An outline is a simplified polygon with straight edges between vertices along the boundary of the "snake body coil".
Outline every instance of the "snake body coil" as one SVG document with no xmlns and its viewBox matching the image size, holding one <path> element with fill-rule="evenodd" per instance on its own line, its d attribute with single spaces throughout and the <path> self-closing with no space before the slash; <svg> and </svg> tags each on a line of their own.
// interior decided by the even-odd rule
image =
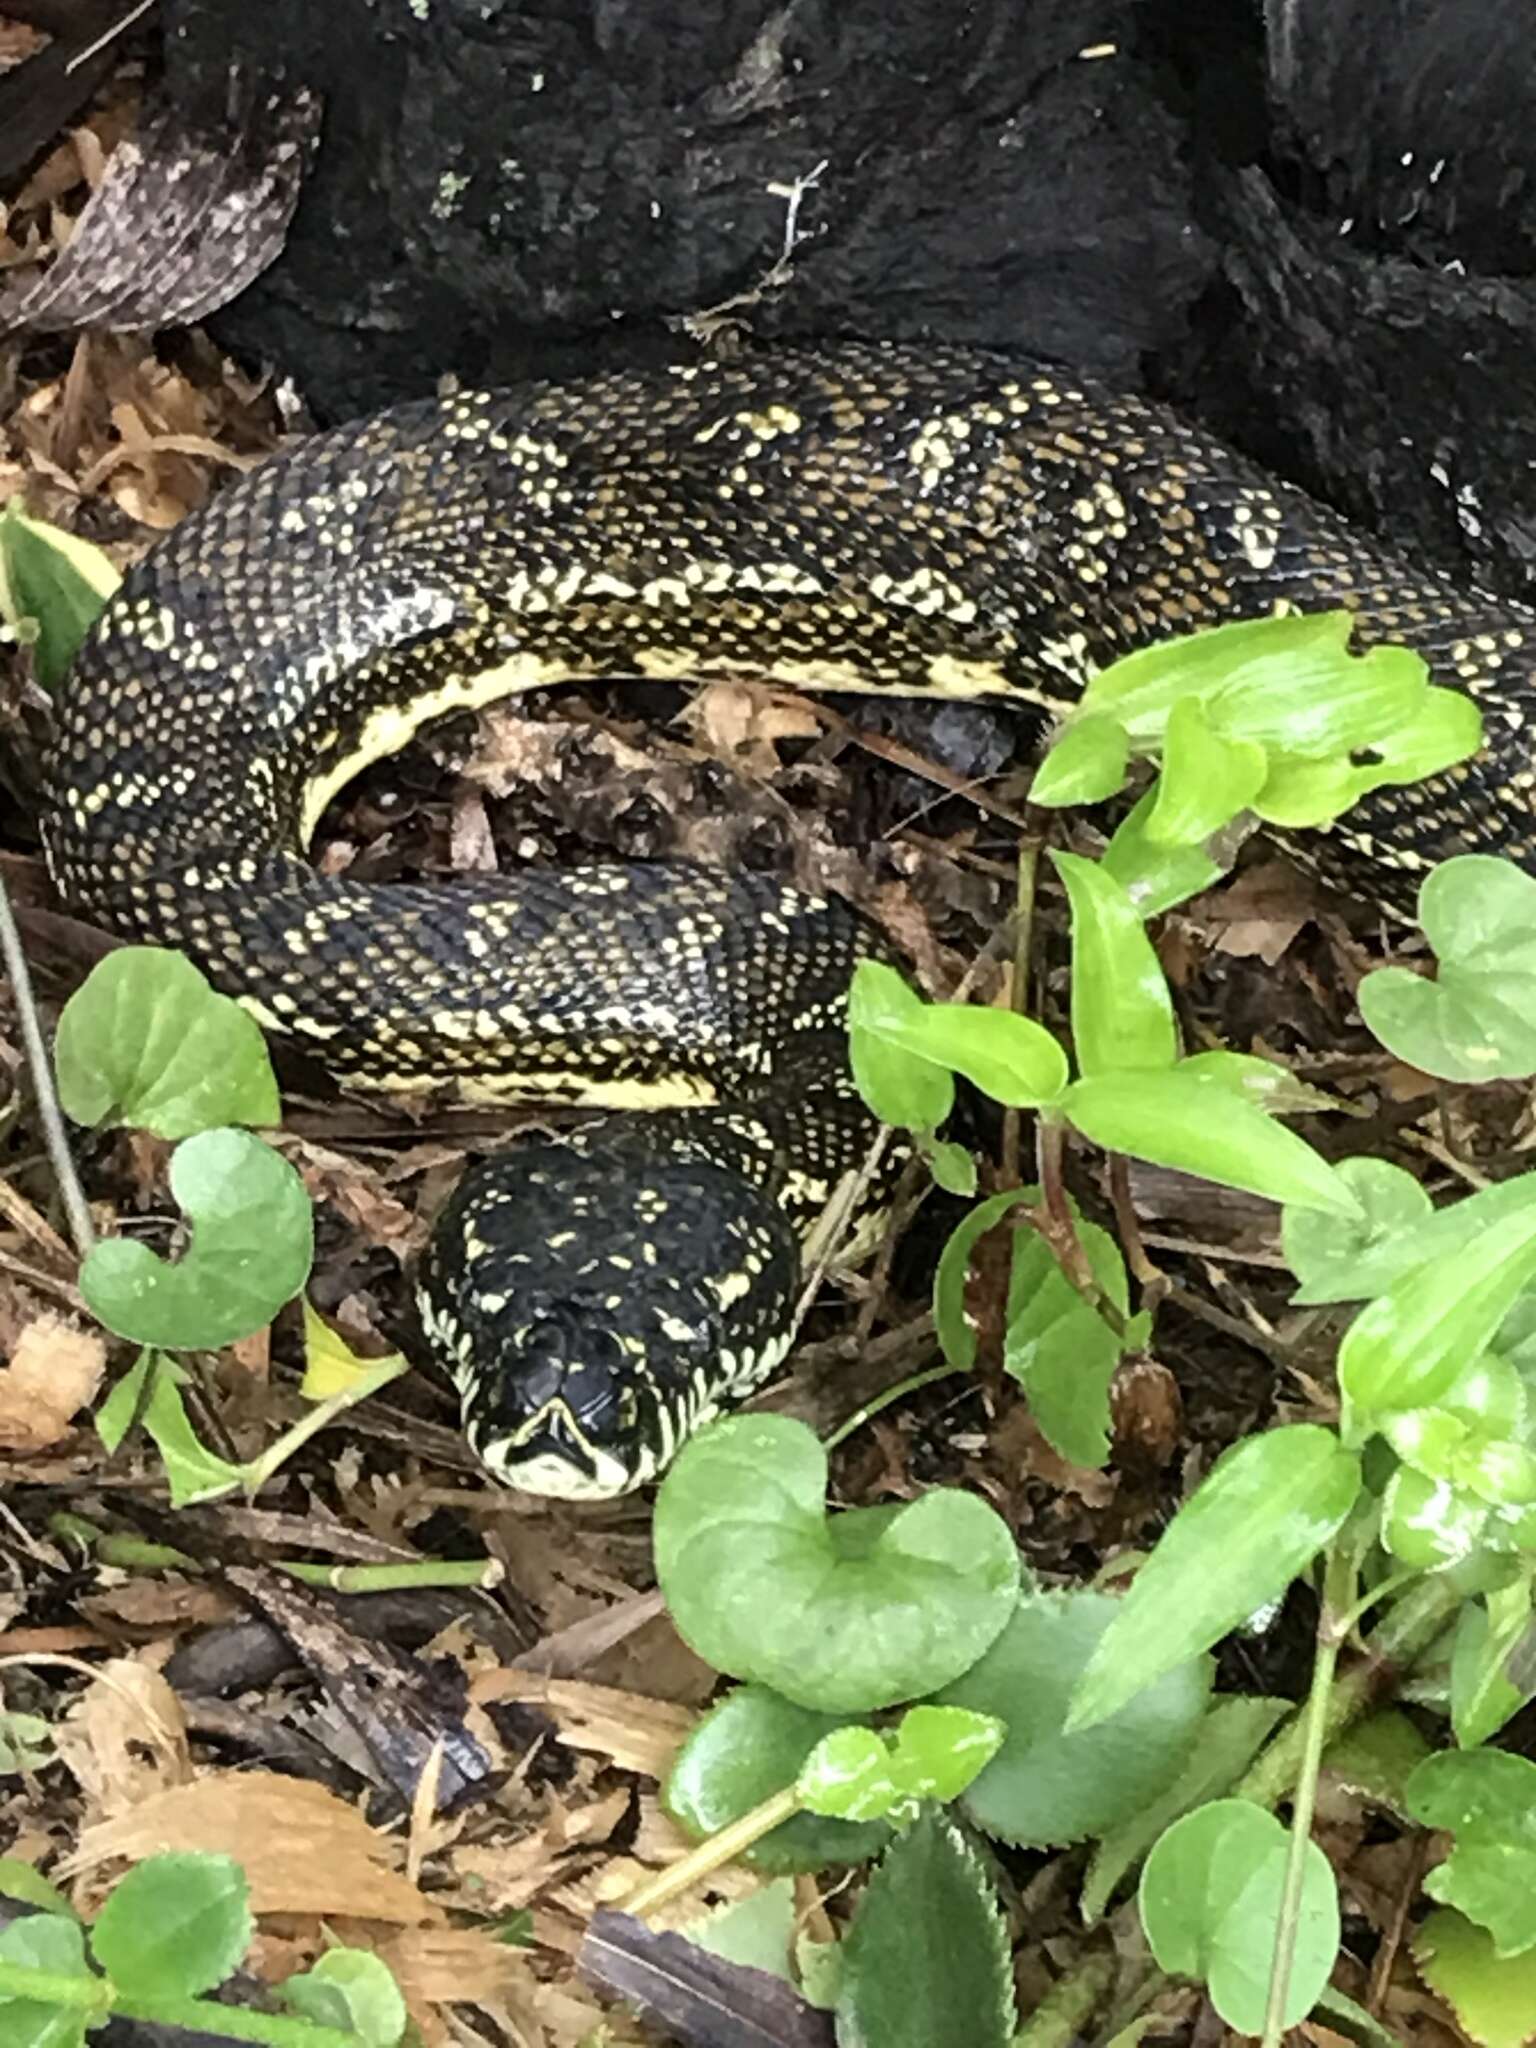
<svg viewBox="0 0 1536 2048">
<path fill-rule="evenodd" d="M 784 1351 L 805 1229 L 869 1135 L 844 1079 L 843 995 L 868 935 L 849 911 L 752 875 L 644 865 L 536 870 L 445 886 L 366 886 L 316 873 L 302 851 L 326 801 L 347 779 L 439 713 L 569 678 L 748 675 L 814 688 L 950 696 L 1000 694 L 1060 708 L 1102 662 L 1150 640 L 1274 606 L 1351 606 L 1364 640 L 1403 639 L 1482 701 L 1490 747 L 1462 772 L 1374 798 L 1340 835 L 1361 863 L 1412 871 L 1469 846 L 1531 858 L 1531 615 L 1418 570 L 1165 412 L 1036 365 L 969 350 L 852 346 L 419 403 L 308 440 L 221 492 L 131 572 L 87 644 L 59 701 L 44 840 L 65 900 L 126 937 L 180 947 L 272 1030 L 305 1045 L 346 1085 L 592 1104 L 612 1111 L 570 1141 L 520 1149 L 469 1174 L 443 1219 L 420 1284 L 424 1327 L 458 1379 L 471 1443 L 509 1483 L 554 1494 L 614 1493 L 649 1479 L 698 1420 L 759 1384 Z"/>
</svg>

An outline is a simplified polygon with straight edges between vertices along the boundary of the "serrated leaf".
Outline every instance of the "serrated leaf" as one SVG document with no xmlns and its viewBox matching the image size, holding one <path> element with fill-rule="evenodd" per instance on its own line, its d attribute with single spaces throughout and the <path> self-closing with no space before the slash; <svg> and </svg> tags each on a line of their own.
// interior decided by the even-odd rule
<svg viewBox="0 0 1536 2048">
<path fill-rule="evenodd" d="M 356 2036 L 365 2048 L 394 2048 L 404 2037 L 408 2015 L 404 1999 L 386 1963 L 374 1953 L 350 1948 L 334 1948 L 322 1955 L 311 1970 L 291 1977 L 277 1988 L 284 2001 L 303 2016 Z"/>
<path fill-rule="evenodd" d="M 897 1730 L 892 1755 L 893 1774 L 901 1794 L 913 1801 L 950 1802 L 960 1797 L 1001 1748 L 1007 1729 L 997 1717 L 953 1706 L 922 1704 L 907 1709 Z"/>
<path fill-rule="evenodd" d="M 1219 1458 L 1193 1496 L 1181 1507 L 1135 1578 L 1081 1682 L 1067 1727 L 1085 1727 L 1112 1714 L 1163 1673 L 1209 1647 L 1277 1598 L 1341 1528 L 1360 1490 L 1360 1460 L 1324 1428 L 1305 1424 L 1281 1428 L 1237 1443 Z"/>
<path fill-rule="evenodd" d="M 1412 1175 L 1387 1161 L 1372 1157 L 1356 1157 L 1340 1161 L 1335 1169 L 1355 1195 L 1361 1207 L 1353 1217 L 1338 1217 L 1308 1208 L 1285 1208 L 1282 1218 L 1282 1247 L 1285 1259 L 1301 1285 L 1292 1299 L 1298 1303 L 1368 1298 L 1376 1290 L 1375 1280 L 1382 1267 L 1380 1255 L 1417 1230 L 1435 1213 L 1428 1194 Z"/>
<path fill-rule="evenodd" d="M 280 1115 L 279 1093 L 258 1024 L 234 1001 L 215 992 L 201 972 L 179 953 L 151 947 L 124 947 L 100 961 L 63 1009 L 56 1036 L 55 1055 L 60 1098 L 67 1115 L 83 1125 L 128 1124 L 174 1140 L 226 1125 L 276 1125 Z"/>
<path fill-rule="evenodd" d="M 18 630 L 18 637 L 32 645 L 36 676 L 45 689 L 53 689 L 62 681 L 83 639 L 122 579 L 107 555 L 87 541 L 25 514 L 15 498 L 0 513 L 0 620 Z"/>
<path fill-rule="evenodd" d="M 1407 1272 L 1365 1307 L 1345 1335 L 1338 1354 L 1338 1378 L 1343 1401 L 1343 1430 L 1347 1441 L 1360 1442 L 1394 1412 L 1434 1405 L 1453 1383 L 1465 1364 L 1489 1343 L 1523 1289 L 1536 1277 L 1536 1209 L 1526 1206 L 1490 1225 L 1476 1238 Z"/>
<path fill-rule="evenodd" d="M 1536 2032 L 1536 1949 L 1511 1957 L 1499 1956 L 1488 1933 L 1448 1908 L 1431 1913 L 1410 1939 L 1415 1963 L 1425 1983 L 1449 2004 L 1462 2031 L 1482 2048 L 1523 2048 Z"/>
<path fill-rule="evenodd" d="M 1172 1067 L 1179 1051 L 1171 1000 L 1163 972 L 1138 911 L 1123 888 L 1096 863 L 1073 855 L 1053 852 L 1051 859 L 1067 891 L 1071 910 L 1072 940 L 1071 1016 L 1074 1047 L 1080 1072 L 1087 1076 Z"/>
<path fill-rule="evenodd" d="M 1124 889 L 1133 906 L 1143 918 L 1153 917 L 1206 890 L 1227 871 L 1205 846 L 1161 847 L 1151 840 L 1146 829 L 1157 797 L 1155 784 L 1121 821 L 1098 864 Z"/>
<path fill-rule="evenodd" d="M 1082 1590 L 1066 1595 L 1040 1593 L 1023 1598 L 1007 1628 L 980 1661 L 937 1695 L 939 1702 L 995 1717 L 1007 1727 L 1002 1747 L 962 1797 L 965 1812 L 983 1831 L 1019 1845 L 1061 1846 L 1101 1832 L 1146 1804 L 1186 1762 L 1205 1712 L 1211 1684 L 1210 1661 L 1194 1655 L 1166 1670 L 1116 1714 L 1081 1732 L 1065 1732 L 1068 1709 L 1078 1680 L 1121 1608 L 1118 1599 Z"/>
<path fill-rule="evenodd" d="M 1536 880 L 1504 858 L 1465 854 L 1438 864 L 1419 889 L 1418 916 L 1440 963 L 1434 982 L 1400 968 L 1383 968 L 1363 978 L 1356 997 L 1368 1028 L 1399 1058 L 1440 1078 L 1460 1082 L 1527 1077 L 1536 1067 Z"/>
<path fill-rule="evenodd" d="M 709 1426 L 689 1440 L 661 1485 L 652 1529 L 658 1579 L 677 1630 L 706 1661 L 732 1676 L 757 1680 L 802 1705 L 837 1714 L 872 1710 L 929 1693 L 975 1661 L 1009 1619 L 1019 1581 L 1018 1553 L 1007 1524 L 978 1498 L 939 1488 L 898 1509 L 864 1509 L 829 1518 L 825 1509 L 827 1454 L 810 1429 L 783 1416 L 737 1416 Z"/>
<path fill-rule="evenodd" d="M 1456 1841 L 1452 1852 L 1424 1881 L 1424 1890 L 1489 1931 L 1498 1955 L 1508 1957 L 1536 1948 L 1536 1765 L 1524 1758 L 1487 1748 L 1434 1755 L 1416 1769 L 1407 1785 L 1408 1808 L 1422 1825 L 1451 1831 Z"/>
<path fill-rule="evenodd" d="M 1355 1216 L 1358 1204 L 1346 1181 L 1309 1144 L 1218 1081 L 1176 1068 L 1159 1072 L 1105 1072 L 1075 1082 L 1060 1099 L 1059 1112 L 1090 1141 L 1102 1147 L 1284 1203 L 1320 1209 L 1339 1216 Z"/>
<path fill-rule="evenodd" d="M 1129 757 L 1129 740 L 1123 728 L 1111 717 L 1083 717 L 1068 722 L 1054 740 L 1035 775 L 1029 793 L 1029 803 L 1042 807 L 1090 805 L 1114 796 L 1124 785 Z"/>
<path fill-rule="evenodd" d="M 808 1754 L 823 1737 L 845 1722 L 798 1705 L 760 1685 L 735 1688 L 701 1717 L 679 1751 L 666 1780 L 662 1801 L 671 1818 L 698 1840 L 717 1832 L 795 1781 Z M 767 1872 L 813 1871 L 866 1861 L 880 1852 L 890 1835 L 883 1822 L 860 1826 L 800 1813 L 762 1837 L 745 1854 L 745 1860 Z"/>
<path fill-rule="evenodd" d="M 189 1852 L 159 1854 L 134 1867 L 115 1887 L 92 1926 L 91 1945 L 96 1961 L 122 1992 L 136 1999 L 196 1998 L 224 1981 L 240 1961 L 254 1933 L 247 1880 L 239 1864 L 227 1856 Z"/>
<path fill-rule="evenodd" d="M 1146 835 L 1152 843 L 1170 847 L 1200 846 L 1250 805 L 1267 778 L 1268 766 L 1265 748 L 1255 741 L 1228 737 L 1213 726 L 1199 698 L 1189 697 L 1172 706 L 1163 738 L 1163 758 L 1153 808 L 1146 822 Z"/>
<path fill-rule="evenodd" d="M 803 1763 L 796 1780 L 796 1792 L 803 1806 L 821 1817 L 863 1823 L 886 1817 L 901 1796 L 891 1769 L 891 1750 L 884 1736 L 869 1727 L 853 1725 L 834 1730 L 819 1740 Z"/>
<path fill-rule="evenodd" d="M 98 1241 L 81 1267 L 80 1287 L 91 1310 L 112 1332 L 137 1343 L 173 1349 L 215 1349 L 261 1329 L 304 1286 L 313 1256 L 313 1222 L 310 1202 L 298 1174 L 272 1148 L 247 1131 L 219 1129 L 185 1140 L 171 1156 L 170 1191 L 192 1226 L 191 1244 L 179 1262 L 170 1265 L 140 1242 L 121 1238 Z"/>
<path fill-rule="evenodd" d="M 1172 1782 L 1154 1798 L 1102 1833 L 1088 1865 L 1081 1902 L 1083 1922 L 1091 1927 L 1099 1920 L 1121 1880 L 1140 1862 L 1166 1828 L 1189 1811 L 1226 1793 L 1240 1778 L 1271 1733 L 1290 1710 L 1290 1701 L 1256 1696 L 1229 1696 L 1213 1700 L 1197 1733 L 1195 1747 Z"/>
<path fill-rule="evenodd" d="M 1139 1893 L 1142 1923 L 1154 1955 L 1165 1970 L 1204 1981 L 1217 2012 L 1235 2031 L 1256 2036 L 1263 2028 L 1288 1847 L 1287 1832 L 1273 1815 L 1242 1799 L 1230 1799 L 1205 1805 L 1172 1825 L 1154 1846 L 1143 1870 Z M 1340 1935 L 1337 1889 L 1330 1864 L 1315 1843 L 1308 1842 L 1292 1970 L 1281 2023 L 1288 2028 L 1299 2023 L 1315 2004 L 1336 1962 Z"/>
<path fill-rule="evenodd" d="M 1016 2020 L 1011 1959 L 1006 1930 L 981 1863 L 952 1820 L 930 1810 L 893 1843 L 867 1886 L 843 1946 L 843 1964 L 836 2011 L 839 2048 L 1009 2048 Z"/>
</svg>

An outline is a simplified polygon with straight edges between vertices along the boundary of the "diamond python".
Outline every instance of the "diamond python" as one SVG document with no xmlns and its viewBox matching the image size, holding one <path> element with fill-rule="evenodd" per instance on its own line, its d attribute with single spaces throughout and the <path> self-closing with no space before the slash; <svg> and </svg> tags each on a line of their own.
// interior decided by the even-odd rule
<svg viewBox="0 0 1536 2048">
<path fill-rule="evenodd" d="M 127 938 L 181 947 L 275 1034 L 305 1046 L 346 1086 L 591 1105 L 607 1111 L 569 1140 L 522 1146 L 468 1173 L 444 1214 L 418 1283 L 424 1330 L 457 1381 L 470 1444 L 508 1484 L 567 1497 L 615 1494 L 652 1478 L 690 1428 L 758 1386 L 784 1354 L 805 1233 L 870 1136 L 846 1082 L 841 1012 L 852 965 L 878 943 L 849 909 L 752 874 L 644 864 L 535 869 L 448 885 L 362 885 L 315 871 L 303 848 L 327 801 L 351 777 L 440 713 L 571 678 L 753 676 L 815 688 L 1069 703 L 1097 664 L 1159 636 L 1292 603 L 1354 608 L 1362 640 L 1400 638 L 1482 701 L 1490 745 L 1468 769 L 1367 802 L 1344 837 L 1360 884 L 1474 845 L 1532 860 L 1531 664 L 1536 616 L 1413 566 L 1165 411 L 1038 364 L 971 350 L 853 345 L 420 402 L 306 440 L 221 491 L 132 571 L 83 650 L 58 702 L 43 832 L 51 870 L 66 902 Z"/>
</svg>

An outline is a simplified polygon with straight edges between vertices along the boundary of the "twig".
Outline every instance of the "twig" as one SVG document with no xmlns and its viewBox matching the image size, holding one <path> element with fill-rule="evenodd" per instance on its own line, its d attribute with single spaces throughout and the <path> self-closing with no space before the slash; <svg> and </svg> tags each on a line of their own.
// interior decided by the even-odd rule
<svg viewBox="0 0 1536 2048">
<path fill-rule="evenodd" d="M 13 989 L 25 1049 L 46 1144 L 77 1251 L 83 1261 L 96 1242 L 96 1233 L 71 1153 L 38 1014 L 30 976 L 4 877 L 0 874 L 0 953 Z"/>
</svg>

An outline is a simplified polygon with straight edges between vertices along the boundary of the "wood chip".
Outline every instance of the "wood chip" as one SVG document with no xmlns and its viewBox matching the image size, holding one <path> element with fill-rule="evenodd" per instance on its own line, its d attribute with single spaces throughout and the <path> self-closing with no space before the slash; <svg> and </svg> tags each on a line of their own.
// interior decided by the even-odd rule
<svg viewBox="0 0 1536 2048">
<path fill-rule="evenodd" d="M 26 1324 L 16 1340 L 8 1362 L 0 1367 L 0 1447 L 20 1454 L 52 1447 L 70 1433 L 71 1419 L 94 1399 L 106 1371 L 106 1345 L 99 1332 L 83 1329 L 63 1317 L 45 1313 Z"/>
</svg>

